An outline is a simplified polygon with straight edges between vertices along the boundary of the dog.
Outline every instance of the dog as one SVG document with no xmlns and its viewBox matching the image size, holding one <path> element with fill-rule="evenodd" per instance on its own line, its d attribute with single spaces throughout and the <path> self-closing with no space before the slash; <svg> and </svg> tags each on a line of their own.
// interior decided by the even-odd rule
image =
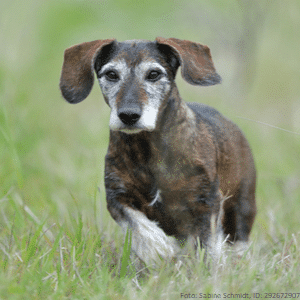
<svg viewBox="0 0 300 300">
<path fill-rule="evenodd" d="M 60 87 L 63 97 L 70 103 L 77 103 L 85 99 L 92 89 L 95 71 L 105 100 L 111 109 L 109 125 L 110 135 L 108 150 L 105 160 L 105 183 L 107 207 L 112 217 L 125 231 L 129 228 L 132 234 L 132 248 L 139 258 L 147 264 L 163 259 L 169 259 L 176 256 L 189 239 L 200 241 L 201 248 L 214 248 L 213 241 L 212 216 L 222 216 L 220 221 L 223 236 L 227 236 L 227 241 L 233 243 L 247 243 L 256 213 L 255 193 L 256 173 L 253 157 L 248 142 L 239 128 L 213 108 L 204 104 L 186 103 L 181 98 L 174 80 L 179 66 L 184 80 L 193 85 L 211 86 L 221 82 L 221 77 L 217 74 L 211 56 L 210 50 L 207 46 L 186 40 L 158 37 L 155 41 L 133 40 L 118 42 L 114 39 L 98 40 L 73 46 L 65 50 L 60 83 Z"/>
</svg>

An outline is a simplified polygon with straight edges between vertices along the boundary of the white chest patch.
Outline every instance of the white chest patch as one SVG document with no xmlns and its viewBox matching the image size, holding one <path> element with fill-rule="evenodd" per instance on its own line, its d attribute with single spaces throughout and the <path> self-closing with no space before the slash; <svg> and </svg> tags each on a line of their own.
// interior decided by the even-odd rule
<svg viewBox="0 0 300 300">
<path fill-rule="evenodd" d="M 153 206 L 156 202 L 160 202 L 161 201 L 160 192 L 159 190 L 158 190 L 154 198 L 150 204 L 149 205 L 149 206 Z"/>
</svg>

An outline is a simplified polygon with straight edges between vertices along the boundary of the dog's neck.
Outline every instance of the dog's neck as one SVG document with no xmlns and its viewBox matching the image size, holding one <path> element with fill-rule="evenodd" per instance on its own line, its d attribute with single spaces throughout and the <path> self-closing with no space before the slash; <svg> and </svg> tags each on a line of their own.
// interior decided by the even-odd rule
<svg viewBox="0 0 300 300">
<path fill-rule="evenodd" d="M 111 150 L 115 152 L 118 148 L 118 153 L 120 153 L 118 146 L 124 145 L 126 149 L 123 149 L 124 153 L 129 152 L 134 156 L 143 157 L 142 161 L 147 162 L 149 154 L 152 158 L 154 153 L 166 153 L 166 149 L 173 158 L 178 154 L 187 152 L 187 148 L 192 144 L 195 136 L 196 126 L 196 122 L 194 113 L 180 97 L 176 84 L 174 83 L 157 119 L 156 129 L 150 132 L 144 131 L 134 134 L 129 134 L 118 131 L 110 131 L 110 137 L 113 142 L 112 145 L 116 145 L 118 147 Z"/>
<path fill-rule="evenodd" d="M 159 114 L 156 127 L 156 131 L 162 135 L 161 139 L 167 140 L 170 142 L 177 143 L 179 139 L 184 140 L 189 138 L 193 135 L 196 128 L 196 122 L 194 113 L 183 100 L 180 95 L 177 87 L 175 83 L 174 83 L 171 90 L 169 95 L 168 100 L 163 108 Z"/>
</svg>

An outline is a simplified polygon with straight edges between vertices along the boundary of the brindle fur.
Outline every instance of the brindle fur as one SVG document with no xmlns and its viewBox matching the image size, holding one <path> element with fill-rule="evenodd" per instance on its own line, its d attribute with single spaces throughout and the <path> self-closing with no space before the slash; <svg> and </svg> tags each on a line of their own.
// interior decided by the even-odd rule
<svg viewBox="0 0 300 300">
<path fill-rule="evenodd" d="M 143 62 L 158 62 L 167 72 L 165 85 L 161 84 L 159 90 L 162 94 L 154 128 L 130 133 L 132 125 L 126 126 L 127 130 L 111 130 L 108 150 L 105 160 L 105 184 L 108 209 L 114 219 L 120 224 L 125 221 L 130 227 L 135 225 L 126 211 L 125 207 L 142 212 L 148 219 L 156 222 L 166 235 L 175 237 L 182 246 L 189 237 L 199 237 L 202 244 L 207 246 L 211 233 L 211 226 L 210 222 L 212 214 L 218 215 L 223 196 L 229 196 L 222 206 L 224 216 L 222 220 L 223 230 L 232 242 L 240 241 L 247 242 L 256 213 L 255 194 L 256 171 L 250 148 L 246 139 L 238 127 L 214 109 L 206 105 L 193 103 L 185 103 L 181 98 L 174 80 L 179 65 L 184 79 L 194 85 L 212 85 L 220 82 L 220 78 L 215 70 L 208 47 L 193 42 L 174 39 L 157 38 L 155 42 L 134 40 L 119 43 L 114 40 L 101 40 L 74 46 L 66 50 L 60 85 L 64 97 L 73 104 L 83 100 L 91 90 L 93 82 L 93 70 L 99 75 L 102 67 L 111 62 L 125 61 L 131 73 L 117 92 L 115 103 L 117 110 L 136 105 L 143 111 L 150 101 L 141 79 L 137 79 L 131 74 Z M 105 100 L 110 106 L 111 100 L 103 90 Z"/>
</svg>

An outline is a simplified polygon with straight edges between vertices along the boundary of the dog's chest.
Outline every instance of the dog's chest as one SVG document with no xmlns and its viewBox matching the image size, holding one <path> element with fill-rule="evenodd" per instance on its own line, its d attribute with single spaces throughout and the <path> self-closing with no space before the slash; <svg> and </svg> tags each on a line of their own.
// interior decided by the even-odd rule
<svg viewBox="0 0 300 300">
<path fill-rule="evenodd" d="M 122 138 L 111 139 L 109 150 L 106 161 L 106 177 L 113 177 L 115 184 L 114 188 L 118 190 L 118 185 L 122 188 L 123 192 L 117 199 L 121 204 L 138 210 L 142 212 L 151 220 L 157 221 L 162 229 L 168 234 L 176 236 L 183 235 L 193 227 L 196 221 L 195 216 L 207 211 L 209 208 L 205 202 L 201 200 L 201 193 L 200 188 L 202 175 L 192 166 L 190 161 L 181 156 L 176 157 L 173 153 L 162 147 L 153 146 L 149 141 L 146 133 L 138 137 L 121 135 Z M 201 190 L 205 192 L 205 186 L 201 186 Z M 189 213 L 193 211 L 193 216 Z"/>
<path fill-rule="evenodd" d="M 177 154 L 172 148 L 165 144 L 152 142 L 154 138 L 150 139 L 148 133 L 144 133 L 136 136 L 122 134 L 115 138 L 111 139 L 107 157 L 110 160 L 105 163 L 112 165 L 107 167 L 113 172 L 117 173 L 127 190 L 131 190 L 138 189 L 149 195 L 149 199 L 150 203 L 158 190 L 166 196 L 170 193 L 174 192 L 179 193 L 195 189 L 195 177 L 199 176 L 197 169 L 192 161 L 188 159 L 188 155 Z"/>
</svg>

